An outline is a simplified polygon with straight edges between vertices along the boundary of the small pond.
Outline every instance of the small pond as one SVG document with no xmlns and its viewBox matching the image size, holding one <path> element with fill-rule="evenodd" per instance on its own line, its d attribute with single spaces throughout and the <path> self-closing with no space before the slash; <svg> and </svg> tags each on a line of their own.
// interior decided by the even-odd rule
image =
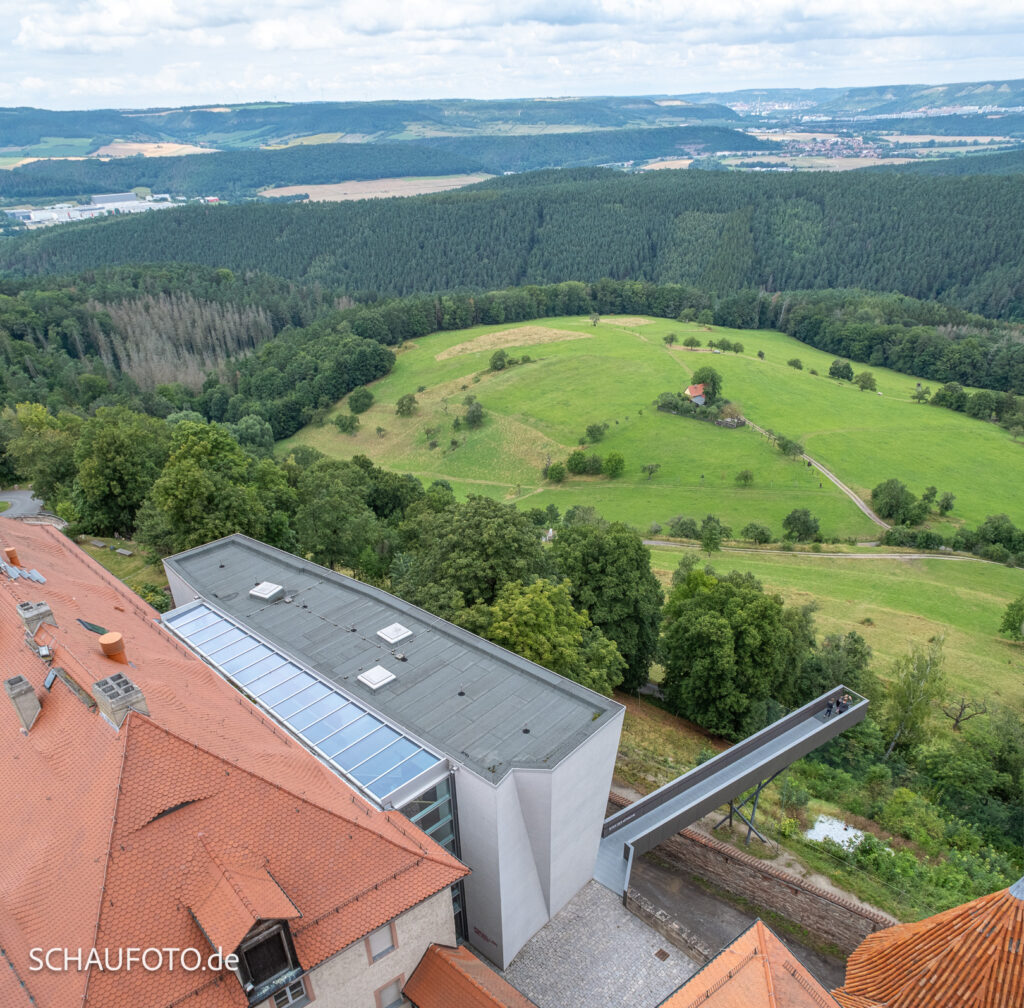
<svg viewBox="0 0 1024 1008">
<path fill-rule="evenodd" d="M 830 816 L 821 815 L 810 829 L 805 832 L 804 837 L 811 840 L 819 840 L 829 839 L 849 849 L 856 847 L 864 837 L 864 832 L 845 823 L 841 820 Z"/>
</svg>

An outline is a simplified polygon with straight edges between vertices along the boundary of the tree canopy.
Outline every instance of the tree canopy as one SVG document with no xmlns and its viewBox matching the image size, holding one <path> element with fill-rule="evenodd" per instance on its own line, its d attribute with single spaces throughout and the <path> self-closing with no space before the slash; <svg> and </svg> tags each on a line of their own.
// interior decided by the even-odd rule
<svg viewBox="0 0 1024 1008">
<path fill-rule="evenodd" d="M 586 611 L 594 625 L 616 645 L 626 664 L 622 687 L 633 692 L 647 681 L 650 664 L 656 652 L 661 615 L 662 591 L 650 568 L 650 553 L 639 534 L 622 523 L 604 524 L 581 523 L 561 530 L 552 545 L 552 562 L 559 575 L 570 581 L 573 603 L 578 610 Z"/>
<path fill-rule="evenodd" d="M 759 728 L 797 700 L 797 674 L 813 646 L 813 629 L 808 612 L 785 607 L 780 596 L 767 594 L 752 575 L 733 572 L 721 576 L 708 568 L 691 565 L 674 587 L 665 606 L 661 658 L 665 671 L 663 688 L 671 710 L 711 731 L 735 740 Z"/>
<path fill-rule="evenodd" d="M 502 587 L 511 581 L 526 581 L 545 571 L 546 563 L 538 532 L 530 520 L 514 507 L 480 496 L 470 496 L 465 502 L 456 503 L 452 497 L 440 510 L 423 510 L 406 520 L 401 527 L 403 546 L 392 568 L 392 586 L 397 595 L 451 620 L 460 610 L 479 604 L 490 605 Z"/>
<path fill-rule="evenodd" d="M 540 578 L 528 585 L 511 581 L 498 592 L 492 605 L 478 608 L 467 615 L 467 621 L 472 628 L 489 639 L 567 678 L 609 696 L 621 681 L 625 663 L 615 644 L 595 627 L 587 614 L 573 607 L 569 581 L 563 580 L 559 583 Z"/>
</svg>

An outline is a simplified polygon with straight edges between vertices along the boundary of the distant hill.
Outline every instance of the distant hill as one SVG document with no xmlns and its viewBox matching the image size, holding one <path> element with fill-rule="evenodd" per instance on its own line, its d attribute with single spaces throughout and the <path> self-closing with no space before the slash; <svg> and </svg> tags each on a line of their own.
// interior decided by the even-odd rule
<svg viewBox="0 0 1024 1008">
<path fill-rule="evenodd" d="M 869 172 L 890 171 L 920 175 L 944 176 L 987 175 L 1014 175 L 1024 173 L 1024 149 L 990 154 L 966 154 L 960 157 L 921 161 L 914 163 L 869 168 L 864 170 Z"/>
<path fill-rule="evenodd" d="M 924 84 L 883 85 L 867 87 L 802 89 L 751 89 L 728 92 L 703 92 L 679 96 L 685 100 L 695 102 L 710 102 L 744 110 L 775 109 L 777 113 L 787 106 L 795 113 L 805 116 L 823 116 L 840 119 L 855 116 L 902 115 L 918 112 L 975 112 L 980 109 L 1018 109 L 1024 106 L 1024 79 L 930 85 Z"/>
<path fill-rule="evenodd" d="M 139 186 L 183 196 L 216 195 L 230 200 L 251 195 L 268 186 L 329 184 L 343 181 L 413 176 L 432 176 L 480 172 L 498 174 L 547 168 L 605 164 L 726 151 L 770 152 L 780 145 L 733 129 L 705 125 L 506 136 L 485 135 L 357 144 L 330 143 L 294 146 L 278 150 L 242 150 L 174 157 L 67 160 L 53 159 L 35 161 L 0 173 L 0 199 L 23 200 L 76 197 L 93 193 L 124 191 Z"/>
<path fill-rule="evenodd" d="M 550 100 L 526 99 L 499 101 L 444 100 L 416 101 L 275 103 L 139 110 L 52 111 L 25 107 L 0 109 L 0 130 L 5 152 L 47 157 L 54 138 L 79 141 L 83 149 L 75 153 L 90 154 L 112 141 L 188 143 L 222 149 L 245 149 L 284 144 L 304 138 L 323 143 L 344 139 L 362 141 L 476 134 L 503 135 L 654 126 L 676 126 L 713 121 L 730 122 L 740 118 L 733 110 L 713 103 L 662 102 L 646 97 L 599 97 Z"/>
<path fill-rule="evenodd" d="M 357 295 L 493 289 L 521 284 L 614 279 L 688 284 L 720 293 L 751 288 L 782 290 L 854 287 L 940 300 L 995 318 L 1024 319 L 1024 189 L 1016 178 L 980 175 L 945 179 L 888 172 L 756 174 L 662 170 L 635 175 L 596 169 L 567 169 L 510 176 L 442 195 L 352 203 L 198 207 L 69 225 L 0 241 L 0 268 L 17 273 L 73 273 L 99 266 L 147 262 L 192 261 L 239 272 L 260 271 Z"/>
</svg>

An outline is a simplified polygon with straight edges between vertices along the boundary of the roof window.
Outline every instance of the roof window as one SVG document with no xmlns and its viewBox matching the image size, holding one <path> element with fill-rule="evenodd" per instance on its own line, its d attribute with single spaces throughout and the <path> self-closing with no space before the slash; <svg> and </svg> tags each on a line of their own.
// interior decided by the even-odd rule
<svg viewBox="0 0 1024 1008">
<path fill-rule="evenodd" d="M 273 602 L 284 596 L 284 590 L 283 586 L 267 581 L 259 583 L 249 591 L 249 597 L 266 602 Z"/>
<path fill-rule="evenodd" d="M 390 682 L 396 679 L 396 676 L 384 667 L 377 665 L 358 676 L 358 681 L 369 687 L 371 690 L 375 691 Z"/>
<path fill-rule="evenodd" d="M 394 645 L 412 636 L 412 631 L 400 623 L 395 622 L 385 627 L 377 632 L 377 636 L 384 640 L 387 644 Z"/>
</svg>

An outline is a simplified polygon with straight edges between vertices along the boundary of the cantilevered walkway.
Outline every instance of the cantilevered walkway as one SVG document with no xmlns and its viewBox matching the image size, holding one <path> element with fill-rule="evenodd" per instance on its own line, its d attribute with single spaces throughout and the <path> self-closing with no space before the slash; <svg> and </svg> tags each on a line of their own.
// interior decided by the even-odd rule
<svg viewBox="0 0 1024 1008">
<path fill-rule="evenodd" d="M 710 812 L 728 803 L 731 811 L 747 822 L 750 831 L 756 832 L 753 820 L 761 788 L 788 766 L 864 719 L 869 701 L 839 686 L 606 819 L 594 873 L 595 879 L 618 894 L 625 894 L 634 857 L 645 853 Z M 854 701 L 842 712 L 826 717 L 826 708 L 848 692 Z M 748 820 L 741 807 L 753 798 L 753 809 Z M 754 791 L 738 806 L 734 802 L 753 787 Z"/>
</svg>

